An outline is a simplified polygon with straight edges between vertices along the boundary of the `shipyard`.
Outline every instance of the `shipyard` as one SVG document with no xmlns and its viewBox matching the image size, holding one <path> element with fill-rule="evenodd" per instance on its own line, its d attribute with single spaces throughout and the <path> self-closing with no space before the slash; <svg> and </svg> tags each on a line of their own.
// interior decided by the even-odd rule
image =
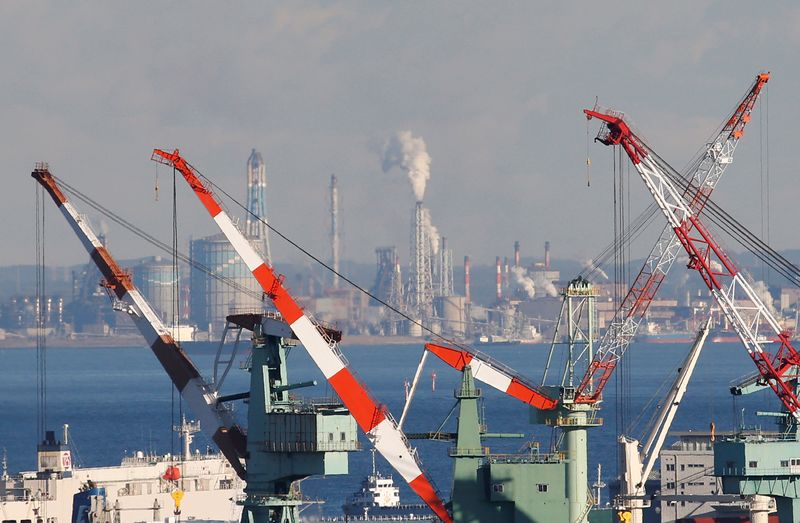
<svg viewBox="0 0 800 523">
<path fill-rule="evenodd" d="M 78 4 L 11 1 L 0 6 L 6 79 L 0 269 L 0 523 L 311 523 L 405 521 L 431 523 L 800 523 L 800 248 L 793 213 L 800 195 L 792 139 L 798 116 L 800 8 L 791 4 L 724 6 L 714 2 L 525 4 L 344 2 L 258 3 Z"/>
</svg>

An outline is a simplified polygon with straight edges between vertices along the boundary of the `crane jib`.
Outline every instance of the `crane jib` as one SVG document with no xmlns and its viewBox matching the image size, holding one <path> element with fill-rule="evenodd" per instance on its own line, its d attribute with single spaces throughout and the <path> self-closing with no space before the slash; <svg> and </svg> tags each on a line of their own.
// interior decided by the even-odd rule
<svg viewBox="0 0 800 523">
<path fill-rule="evenodd" d="M 38 164 L 31 174 L 49 193 L 76 234 L 105 279 L 103 285 L 123 307 L 147 342 L 157 359 L 200 423 L 203 431 L 215 442 L 240 478 L 246 479 L 246 471 L 241 461 L 246 451 L 244 431 L 238 426 L 229 412 L 218 408 L 216 397 L 208 392 L 208 387 L 194 364 L 173 338 L 171 334 L 133 283 L 129 273 L 122 269 L 110 253 L 101 243 L 88 224 L 68 200 L 45 164 Z"/>
<path fill-rule="evenodd" d="M 359 425 L 377 449 L 408 483 L 414 492 L 423 499 L 439 518 L 448 523 L 453 521 L 436 490 L 423 472 L 414 451 L 384 405 L 374 400 L 364 385 L 357 380 L 336 348 L 336 341 L 326 336 L 321 328 L 307 316 L 283 285 L 281 277 L 275 274 L 236 226 L 195 170 L 181 156 L 177 149 L 171 152 L 155 149 L 151 158 L 155 161 L 172 166 L 181 173 L 225 236 L 242 259 L 293 331 Z"/>
<path fill-rule="evenodd" d="M 790 342 L 788 335 L 742 273 L 736 270 L 732 259 L 710 234 L 692 207 L 688 204 L 666 173 L 670 166 L 648 161 L 648 165 L 634 164 L 642 179 L 669 223 L 675 224 L 675 232 L 690 259 L 689 267 L 698 271 L 728 320 L 733 326 L 764 380 L 776 394 L 785 407 L 796 419 L 800 420 L 800 400 L 784 380 L 788 368 L 800 364 L 800 356 Z M 762 329 L 768 329 L 773 337 L 777 337 L 781 342 L 778 353 L 772 354 L 765 350 L 764 340 L 769 338 Z M 622 141 L 629 139 L 637 139 L 632 134 L 627 137 L 618 137 Z M 600 119 L 613 123 L 613 116 L 607 116 Z M 692 229 L 698 234 L 689 234 Z"/>
<path fill-rule="evenodd" d="M 575 401 L 579 403 L 594 403 L 600 400 L 604 388 L 631 342 L 666 276 L 682 247 L 675 229 L 667 225 L 663 230 L 614 316 L 602 339 L 595 355 L 576 390 Z M 703 211 L 711 194 L 727 168 L 732 162 L 737 143 L 743 136 L 745 127 L 750 120 L 751 112 L 764 86 L 769 79 L 769 73 L 760 73 L 725 123 L 715 139 L 706 145 L 704 153 L 693 165 L 694 170 L 683 192 L 689 203 L 688 207 L 698 215 Z M 592 110 L 584 111 L 588 119 L 596 117 L 608 122 L 608 129 L 602 128 L 597 140 L 607 145 L 620 143 L 624 144 L 627 138 L 634 139 L 633 133 L 624 121 L 624 114 L 610 110 L 600 111 L 597 106 Z M 635 166 L 640 163 L 641 155 L 631 154 L 631 147 L 624 147 Z M 646 145 L 636 141 L 646 152 Z M 704 274 L 704 279 L 709 280 L 708 275 Z"/>
</svg>

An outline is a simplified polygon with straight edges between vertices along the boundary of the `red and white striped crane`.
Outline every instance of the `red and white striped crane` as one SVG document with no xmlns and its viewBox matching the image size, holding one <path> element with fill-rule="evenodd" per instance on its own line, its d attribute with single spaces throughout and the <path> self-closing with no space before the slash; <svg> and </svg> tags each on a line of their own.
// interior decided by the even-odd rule
<svg viewBox="0 0 800 523">
<path fill-rule="evenodd" d="M 411 446 L 385 405 L 376 401 L 365 387 L 350 370 L 346 360 L 340 351 L 336 340 L 304 312 L 283 285 L 283 277 L 275 273 L 241 233 L 210 189 L 200 178 L 199 173 L 182 157 L 177 149 L 171 152 L 155 149 L 152 156 L 154 161 L 171 166 L 182 175 L 218 226 L 244 262 L 290 327 L 374 446 L 443 522 L 452 523 L 452 519 L 434 486 L 424 473 L 415 449 Z"/>
<path fill-rule="evenodd" d="M 698 216 L 697 210 L 702 208 L 709 196 L 700 187 L 689 202 L 668 174 L 672 171 L 631 129 L 620 112 L 588 110 L 583 110 L 588 119 L 597 118 L 605 123 L 596 140 L 606 145 L 618 145 L 623 148 L 661 210 L 681 245 L 689 257 L 688 267 L 698 271 L 728 320 L 733 326 L 764 381 L 776 394 L 787 410 L 795 419 L 800 420 L 800 403 L 793 389 L 786 381 L 792 368 L 800 364 L 800 356 L 791 343 L 789 331 L 784 330 L 753 288 L 747 277 L 736 266 L 731 258 L 713 237 Z M 771 351 L 771 346 L 777 343 L 777 350 Z"/>
<path fill-rule="evenodd" d="M 578 403 L 597 403 L 602 397 L 602 392 L 621 358 L 631 343 L 643 318 L 681 249 L 681 244 L 669 226 L 665 226 L 660 236 L 602 338 L 596 353 L 575 392 L 574 401 Z M 716 137 L 706 147 L 705 152 L 696 164 L 691 176 L 694 183 L 699 189 L 690 195 L 684 190 L 684 196 L 690 197 L 697 215 L 701 212 L 705 202 L 732 161 L 735 149 L 751 117 L 751 113 L 763 87 L 769 79 L 769 73 L 760 73 L 723 125 Z M 522 376 L 472 349 L 450 347 L 429 343 L 425 347 L 458 371 L 468 364 L 483 370 L 474 374 L 476 379 L 542 410 L 549 410 L 557 407 L 557 398 L 553 398 Z"/>
<path fill-rule="evenodd" d="M 206 382 L 188 356 L 173 338 L 172 334 L 133 283 L 130 274 L 120 267 L 98 238 L 87 221 L 66 197 L 46 164 L 38 163 L 31 175 L 48 191 L 104 278 L 103 284 L 115 298 L 115 307 L 127 313 L 146 340 L 152 351 L 191 410 L 200 422 L 201 429 L 215 442 L 240 477 L 246 480 L 246 470 L 241 460 L 246 456 L 246 434 L 235 422 L 233 413 L 218 401 L 217 390 Z"/>
<path fill-rule="evenodd" d="M 681 249 L 681 243 L 667 224 L 662 232 L 616 313 L 614 319 L 605 332 L 598 349 L 576 391 L 575 401 L 581 403 L 594 403 L 601 399 L 602 392 L 617 365 L 632 341 L 642 320 Z M 681 194 L 689 201 L 694 213 L 698 216 L 702 211 L 705 203 L 726 169 L 732 162 L 735 149 L 751 117 L 751 113 L 762 89 L 769 79 L 769 73 L 759 73 L 747 93 L 739 103 L 714 140 L 708 146 L 691 177 L 694 191 L 691 195 L 688 188 Z"/>
</svg>

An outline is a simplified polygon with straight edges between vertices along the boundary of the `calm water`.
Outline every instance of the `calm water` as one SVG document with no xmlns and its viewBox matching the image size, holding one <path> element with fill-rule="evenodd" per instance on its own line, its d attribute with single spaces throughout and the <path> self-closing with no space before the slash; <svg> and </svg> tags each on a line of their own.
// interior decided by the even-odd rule
<svg viewBox="0 0 800 523">
<path fill-rule="evenodd" d="M 169 432 L 174 411 L 176 417 L 180 404 L 173 405 L 171 384 L 148 349 L 49 349 L 47 356 L 47 427 L 60 432 L 62 423 L 70 423 L 73 443 L 77 449 L 76 461 L 85 466 L 116 464 L 125 453 L 150 449 L 165 453 L 180 446 Z M 731 429 L 744 408 L 744 423 L 772 429 L 769 419 L 755 417 L 756 410 L 778 410 L 777 400 L 767 391 L 732 401 L 728 391 L 729 382 L 753 371 L 755 367 L 739 344 L 706 344 L 689 388 L 672 430 L 706 429 L 713 420 L 718 430 Z M 34 350 L 0 349 L 0 447 L 7 449 L 10 471 L 29 470 L 35 468 L 36 420 L 36 356 Z M 403 379 L 412 377 L 422 349 L 415 346 L 343 346 L 343 351 L 354 368 L 378 398 L 399 418 L 404 398 Z M 687 350 L 687 345 L 633 345 L 625 370 L 630 378 L 630 422 L 642 414 L 643 421 L 628 433 L 640 438 L 652 410 L 646 406 L 662 385 L 668 386 Z M 432 431 L 439 427 L 454 405 L 453 391 L 461 376 L 431 357 L 404 429 L 408 432 Z M 529 424 L 526 406 L 484 386 L 486 420 L 490 431 L 523 433 L 540 441 L 544 450 L 551 444 L 551 430 Z M 356 489 L 371 465 L 369 452 L 351 453 L 349 477 L 312 478 L 302 483 L 305 496 L 328 500 L 323 511 L 335 514 L 344 497 Z M 593 479 L 597 462 L 602 463 L 606 482 L 616 474 L 614 437 L 616 433 L 615 384 L 613 378 L 606 390 L 603 414 L 607 426 L 590 432 L 590 470 Z M 515 346 L 487 349 L 496 358 L 539 382 L 547 350 L 544 346 Z M 448 443 L 416 441 L 425 466 L 444 495 L 450 490 L 451 463 L 447 455 Z M 300 346 L 290 353 L 290 379 L 295 382 L 315 379 L 324 385 L 324 379 Z M 231 371 L 224 393 L 246 391 L 250 375 L 237 368 Z M 487 440 L 493 452 L 518 451 L 526 440 Z M 211 374 L 213 354 L 197 354 L 192 357 L 206 376 Z M 331 391 L 321 384 L 304 392 L 309 396 L 325 396 Z M 210 443 L 199 434 L 194 445 L 202 449 Z M 408 502 L 417 501 L 406 487 L 400 494 Z M 437 373 L 436 390 L 432 391 L 430 373 Z M 452 415 L 444 430 L 454 430 L 455 419 Z M 390 473 L 389 466 L 379 461 L 379 468 Z M 245 416 L 241 403 L 239 416 Z"/>
</svg>

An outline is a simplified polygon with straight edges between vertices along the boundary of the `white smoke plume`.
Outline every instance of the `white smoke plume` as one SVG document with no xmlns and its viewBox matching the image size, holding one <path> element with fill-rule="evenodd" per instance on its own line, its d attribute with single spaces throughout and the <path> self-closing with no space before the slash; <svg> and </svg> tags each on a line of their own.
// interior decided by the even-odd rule
<svg viewBox="0 0 800 523">
<path fill-rule="evenodd" d="M 430 243 L 431 251 L 433 255 L 437 255 L 440 247 L 440 235 L 437 228 L 432 223 L 430 212 L 427 208 L 423 208 L 422 217 L 422 224 Z"/>
<path fill-rule="evenodd" d="M 769 291 L 767 284 L 763 281 L 756 281 L 753 285 L 753 289 L 757 295 L 766 306 L 770 312 L 775 317 L 779 317 L 778 313 L 774 305 L 774 299 Z"/>
<path fill-rule="evenodd" d="M 382 167 L 384 172 L 388 172 L 392 167 L 397 166 L 406 171 L 414 193 L 416 200 L 422 202 L 427 182 L 430 178 L 430 170 L 431 158 L 427 152 L 424 140 L 420 137 L 413 137 L 410 131 L 399 131 L 385 142 L 382 154 Z"/>
<path fill-rule="evenodd" d="M 554 297 L 558 296 L 558 291 L 553 282 L 545 278 L 543 272 L 534 272 L 534 282 L 536 287 L 544 292 L 547 296 Z"/>
<path fill-rule="evenodd" d="M 510 268 L 515 278 L 515 281 L 520 288 L 527 294 L 528 298 L 534 298 L 536 294 L 536 288 L 534 280 L 529 276 L 527 275 L 527 271 L 524 267 L 518 266 Z"/>
<path fill-rule="evenodd" d="M 595 266 L 594 261 L 591 257 L 583 262 L 583 268 L 589 271 L 589 275 L 595 274 L 604 279 L 605 280 L 610 280 L 607 274 L 599 265 Z"/>
</svg>

